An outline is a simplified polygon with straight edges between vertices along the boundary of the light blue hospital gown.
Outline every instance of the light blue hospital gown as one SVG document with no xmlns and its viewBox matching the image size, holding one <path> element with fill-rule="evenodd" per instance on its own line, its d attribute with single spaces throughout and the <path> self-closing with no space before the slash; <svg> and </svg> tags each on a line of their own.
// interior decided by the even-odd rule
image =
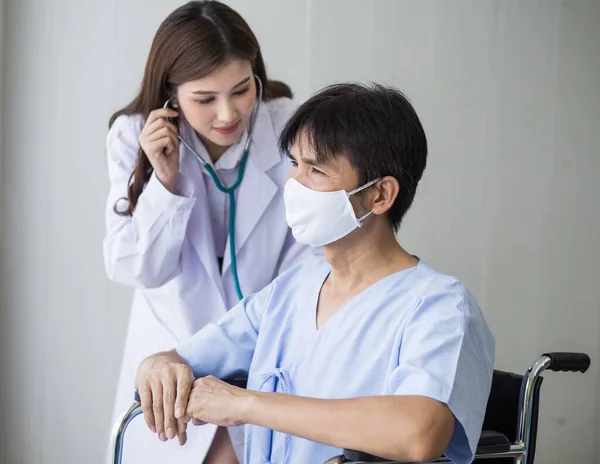
<svg viewBox="0 0 600 464">
<path fill-rule="evenodd" d="M 317 330 L 316 309 L 320 289 L 331 268 L 324 260 L 314 260 L 288 271 L 260 292 L 243 300 L 215 324 L 207 326 L 177 348 L 178 353 L 190 364 L 196 377 L 210 375 L 226 378 L 248 373 L 248 389 L 291 394 L 308 397 L 334 399 L 376 395 L 418 395 L 430 397 L 447 404 L 457 419 L 457 428 L 444 454 L 459 464 L 471 462 L 479 437 L 492 378 L 494 355 L 494 339 L 475 300 L 465 287 L 454 278 L 440 274 L 421 261 L 416 267 L 398 272 L 379 281 L 345 304 Z M 245 464 L 319 464 L 340 453 L 339 449 L 249 424 L 246 428 Z"/>
</svg>

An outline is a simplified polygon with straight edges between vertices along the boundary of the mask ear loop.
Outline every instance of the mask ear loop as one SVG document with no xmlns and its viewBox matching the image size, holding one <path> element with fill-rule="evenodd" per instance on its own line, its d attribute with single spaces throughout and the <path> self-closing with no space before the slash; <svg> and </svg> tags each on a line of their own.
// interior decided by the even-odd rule
<svg viewBox="0 0 600 464">
<path fill-rule="evenodd" d="M 362 227 L 362 224 L 364 220 L 368 217 L 374 213 L 371 211 L 369 211 L 369 212 L 359 218 L 357 218 L 358 223 L 359 223 L 358 227 Z"/>
<path fill-rule="evenodd" d="M 364 185 L 353 190 L 349 192 L 347 192 L 348 197 L 357 193 L 373 185 L 379 181 L 381 179 L 379 178 L 375 178 L 377 179 L 371 181 Z"/>
<path fill-rule="evenodd" d="M 380 179 L 381 178 L 376 178 L 375 180 L 371 181 L 364 185 L 350 192 L 347 192 L 348 198 L 352 195 L 361 191 L 377 183 Z M 358 227 L 362 227 L 363 221 L 368 217 L 374 213 L 370 211 L 364 215 L 358 218 L 357 219 L 358 223 Z"/>
</svg>

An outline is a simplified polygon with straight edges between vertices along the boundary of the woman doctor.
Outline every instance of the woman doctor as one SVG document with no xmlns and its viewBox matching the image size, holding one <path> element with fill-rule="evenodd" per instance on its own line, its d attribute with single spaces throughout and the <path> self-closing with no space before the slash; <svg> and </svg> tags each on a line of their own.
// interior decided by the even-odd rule
<svg viewBox="0 0 600 464">
<path fill-rule="evenodd" d="M 309 249 L 295 242 L 286 223 L 282 191 L 291 166 L 276 145 L 279 133 L 294 110 L 290 89 L 284 84 L 268 80 L 259 45 L 247 23 L 233 9 L 215 1 L 192 1 L 172 12 L 160 26 L 152 44 L 139 93 L 131 103 L 111 117 L 107 145 L 110 186 L 106 211 L 107 230 L 103 245 L 105 264 L 109 279 L 135 288 L 114 413 L 120 413 L 131 404 L 135 374 L 141 361 L 154 352 L 170 349 L 228 311 L 243 296 L 260 290 L 285 269 L 299 261 Z M 129 464 L 176 462 L 180 464 L 236 463 L 243 450 L 243 429 L 218 429 L 214 426 L 190 427 L 185 434 L 182 423 L 173 429 L 150 431 L 142 420 L 133 422 L 128 431 L 123 460 Z"/>
</svg>

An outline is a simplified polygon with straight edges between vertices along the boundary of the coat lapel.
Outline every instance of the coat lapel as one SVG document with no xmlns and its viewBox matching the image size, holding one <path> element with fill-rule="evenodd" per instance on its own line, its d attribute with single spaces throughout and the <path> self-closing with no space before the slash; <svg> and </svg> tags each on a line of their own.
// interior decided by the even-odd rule
<svg viewBox="0 0 600 464">
<path fill-rule="evenodd" d="M 196 200 L 189 221 L 187 235 L 210 279 L 215 286 L 223 301 L 225 301 L 224 294 L 215 251 L 215 247 L 205 183 L 202 167 L 196 158 L 184 145 L 180 143 L 180 171 L 194 187 L 194 196 Z M 197 150 L 197 137 L 191 128 L 186 122 L 180 125 L 181 136 Z"/>
<path fill-rule="evenodd" d="M 264 103 L 259 108 L 256 122 L 256 126 L 250 147 L 249 154 L 244 177 L 236 193 L 235 235 L 236 255 L 243 248 L 252 232 L 279 189 L 276 183 L 268 176 L 267 171 L 271 168 L 280 163 L 282 158 L 278 148 L 277 139 L 268 109 Z M 230 243 L 230 237 L 228 237 L 223 266 L 223 274 L 229 269 L 231 264 L 231 256 L 229 252 Z"/>
</svg>

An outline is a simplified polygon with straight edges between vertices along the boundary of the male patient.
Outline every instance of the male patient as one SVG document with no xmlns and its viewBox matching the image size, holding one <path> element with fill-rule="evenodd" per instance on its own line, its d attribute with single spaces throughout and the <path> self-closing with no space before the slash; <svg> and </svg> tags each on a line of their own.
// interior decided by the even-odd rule
<svg viewBox="0 0 600 464">
<path fill-rule="evenodd" d="M 427 139 L 418 117 L 408 100 L 397 90 L 377 85 L 339 84 L 324 89 L 301 106 L 284 129 L 280 141 L 282 151 L 288 153 L 293 167 L 284 194 L 287 220 L 298 242 L 322 248 L 326 259 L 302 264 L 279 277 L 259 293 L 247 297 L 215 324 L 209 325 L 172 351 L 151 356 L 142 363 L 136 381 L 148 425 L 160 434 L 184 440 L 187 421 L 228 426 L 246 424 L 245 463 L 319 464 L 349 448 L 400 461 L 429 461 L 445 455 L 456 463 L 471 463 L 481 429 L 492 378 L 495 341 L 473 296 L 458 279 L 441 274 L 398 244 L 395 234 L 412 202 L 427 162 Z M 247 389 L 238 388 L 219 380 L 248 375 Z"/>
</svg>

